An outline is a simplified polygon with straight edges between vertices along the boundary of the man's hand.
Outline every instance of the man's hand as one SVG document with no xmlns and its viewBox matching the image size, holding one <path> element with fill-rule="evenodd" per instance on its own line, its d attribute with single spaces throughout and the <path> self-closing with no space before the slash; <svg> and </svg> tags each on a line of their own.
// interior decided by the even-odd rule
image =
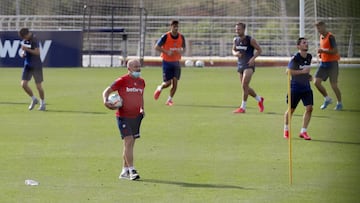
<svg viewBox="0 0 360 203">
<path fill-rule="evenodd" d="M 108 102 L 104 102 L 105 107 L 106 107 L 111 110 L 114 110 L 119 109 L 115 106 L 113 106 L 115 105 Z"/>
<path fill-rule="evenodd" d="M 309 73 L 310 73 L 311 68 L 309 67 L 305 67 L 302 69 L 302 73 L 306 74 Z"/>
<path fill-rule="evenodd" d="M 169 55 L 170 57 L 173 53 L 173 51 L 169 50 L 165 50 L 165 52 L 164 50 L 165 54 Z"/>
<path fill-rule="evenodd" d="M 319 48 L 317 52 L 320 54 L 321 53 L 326 53 L 328 50 L 329 49 Z"/>
<path fill-rule="evenodd" d="M 253 57 L 249 60 L 248 65 L 251 66 L 255 66 L 255 58 Z"/>
<path fill-rule="evenodd" d="M 244 55 L 240 52 L 239 51 L 235 52 L 234 56 L 238 57 L 239 58 L 240 58 Z"/>
</svg>

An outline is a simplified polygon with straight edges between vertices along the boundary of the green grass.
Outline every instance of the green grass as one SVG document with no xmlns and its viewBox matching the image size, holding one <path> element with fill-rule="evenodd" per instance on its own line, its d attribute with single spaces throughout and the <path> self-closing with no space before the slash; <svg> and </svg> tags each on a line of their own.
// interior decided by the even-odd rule
<svg viewBox="0 0 360 203">
<path fill-rule="evenodd" d="M 342 202 L 359 202 L 360 180 L 360 130 L 359 126 L 360 110 L 358 101 L 360 69 L 341 69 L 339 85 L 343 92 L 344 111 L 338 112 L 332 110 L 333 106 L 323 111 L 319 109 L 323 99 L 314 87 L 315 105 L 309 131 L 313 141 L 305 141 L 298 138 L 304 107 L 300 104 L 293 118 L 293 184 L 289 186 L 288 142 L 282 138 L 283 114 L 285 110 L 286 78 L 283 68 L 258 68 L 251 84 L 258 93 L 265 97 L 265 113 L 259 113 L 255 99 L 249 98 L 247 113 L 243 115 L 235 115 L 231 112 L 241 103 L 241 90 L 235 68 L 184 69 L 173 108 L 163 105 L 168 95 L 168 89 L 164 91 L 158 102 L 152 99 L 153 90 L 161 80 L 161 70 L 157 68 L 143 68 L 143 76 L 147 83 L 145 94 L 145 107 L 146 115 L 141 128 L 142 138 L 137 141 L 135 148 L 135 165 L 141 176 L 141 181 L 134 182 L 117 179 L 121 166 L 122 143 L 115 121 L 114 112 L 106 109 L 102 103 L 101 92 L 116 78 L 125 73 L 126 69 L 105 68 L 77 69 L 44 69 L 45 79 L 44 85 L 48 107 L 47 112 L 27 111 L 29 100 L 20 86 L 21 69 L 0 68 L 0 75 L 0 168 L 0 202 L 208 202 Z M 37 179 L 41 185 L 32 187 L 24 185 L 24 179 Z M 335 97 L 326 82 L 331 97 Z"/>
</svg>

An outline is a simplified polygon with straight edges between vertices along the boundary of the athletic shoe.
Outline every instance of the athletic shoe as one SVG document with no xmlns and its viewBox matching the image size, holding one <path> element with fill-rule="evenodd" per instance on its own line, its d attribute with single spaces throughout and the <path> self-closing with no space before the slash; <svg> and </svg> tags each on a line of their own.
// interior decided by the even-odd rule
<svg viewBox="0 0 360 203">
<path fill-rule="evenodd" d="M 136 180 L 140 179 L 140 177 L 135 169 L 134 168 L 131 172 L 130 170 L 130 180 Z"/>
<path fill-rule="evenodd" d="M 245 109 L 241 108 L 238 108 L 234 110 L 233 113 L 245 113 Z"/>
<path fill-rule="evenodd" d="M 284 136 L 282 136 L 286 139 L 290 138 L 289 137 L 289 131 L 288 130 L 284 130 Z"/>
<path fill-rule="evenodd" d="M 126 171 L 124 172 L 119 175 L 119 179 L 130 179 L 130 175 L 129 171 Z"/>
<path fill-rule="evenodd" d="M 161 93 L 161 91 L 160 86 L 158 86 L 155 91 L 154 94 L 154 98 L 156 101 L 159 97 Z"/>
<path fill-rule="evenodd" d="M 32 101 L 29 106 L 28 109 L 31 110 L 35 107 L 36 104 L 38 104 L 38 100 L 36 99 L 32 100 Z"/>
<path fill-rule="evenodd" d="M 329 100 L 325 100 L 323 104 L 321 105 L 320 109 L 322 109 L 322 110 L 326 108 L 327 108 L 328 105 L 332 103 L 332 99 L 330 98 Z"/>
<path fill-rule="evenodd" d="M 258 102 L 259 112 L 263 112 L 264 110 L 264 103 L 263 105 L 264 101 L 264 99 L 265 98 L 261 97 L 261 101 Z"/>
<path fill-rule="evenodd" d="M 304 133 L 300 133 L 299 137 L 302 138 L 304 138 L 306 140 L 311 140 L 311 138 L 312 137 L 308 136 L 307 132 L 302 132 Z"/>
<path fill-rule="evenodd" d="M 335 108 L 333 109 L 335 110 L 340 111 L 344 108 L 343 107 L 342 103 L 337 103 Z"/>
<path fill-rule="evenodd" d="M 40 111 L 46 111 L 46 104 L 44 104 L 40 105 L 41 106 L 37 109 Z"/>
<path fill-rule="evenodd" d="M 169 106 L 173 106 L 173 104 L 174 104 L 172 100 L 168 100 L 165 104 Z"/>
</svg>

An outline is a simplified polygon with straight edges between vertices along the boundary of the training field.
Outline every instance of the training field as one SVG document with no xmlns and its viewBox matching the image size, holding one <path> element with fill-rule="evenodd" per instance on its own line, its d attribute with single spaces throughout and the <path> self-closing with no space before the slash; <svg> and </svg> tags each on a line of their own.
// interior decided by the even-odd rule
<svg viewBox="0 0 360 203">
<path fill-rule="evenodd" d="M 144 68 L 141 73 L 147 84 L 145 92 L 145 116 L 141 130 L 141 137 L 135 145 L 135 165 L 141 177 L 140 181 L 118 180 L 121 167 L 122 142 L 116 125 L 114 112 L 106 109 L 102 103 L 102 91 L 127 70 L 123 68 L 92 68 L 64 69 L 48 68 L 44 69 L 47 112 L 27 111 L 30 100 L 20 87 L 21 68 L 12 69 L 0 68 L 0 139 L 0 202 L 144 202 L 262 202 L 286 203 L 290 202 L 339 203 L 360 201 L 360 108 L 359 104 L 360 68 L 340 69 L 339 85 L 343 94 L 344 111 L 338 112 L 333 110 L 334 104 L 324 111 L 319 109 L 323 99 L 313 85 L 315 101 L 313 115 L 308 131 L 313 140 L 307 141 L 298 138 L 304 108 L 300 102 L 293 118 L 293 185 L 289 186 L 288 141 L 282 138 L 283 128 L 283 114 L 287 107 L 285 100 L 287 82 L 284 68 L 257 68 L 251 84 L 258 93 L 265 98 L 265 111 L 259 114 L 256 101 L 249 96 L 247 114 L 235 115 L 231 112 L 241 103 L 241 90 L 235 68 L 183 68 L 182 77 L 174 100 L 175 106 L 169 107 L 164 105 L 169 89 L 164 90 L 159 100 L 155 102 L 152 96 L 155 88 L 161 81 L 161 68 Z M 40 186 L 25 186 L 24 179 L 33 179 L 40 182 Z M 326 81 L 329 94 L 334 98 L 334 94 Z M 30 85 L 36 93 L 33 80 Z"/>
</svg>

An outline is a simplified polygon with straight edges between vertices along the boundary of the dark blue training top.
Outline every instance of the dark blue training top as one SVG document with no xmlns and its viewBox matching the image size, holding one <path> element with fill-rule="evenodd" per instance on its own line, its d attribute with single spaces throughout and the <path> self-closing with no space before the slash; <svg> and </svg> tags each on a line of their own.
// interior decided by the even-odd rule
<svg viewBox="0 0 360 203">
<path fill-rule="evenodd" d="M 249 60 L 254 56 L 254 48 L 251 44 L 251 36 L 246 35 L 244 39 L 242 39 L 238 36 L 237 35 L 234 39 L 235 45 L 235 50 L 238 51 L 244 55 L 238 59 L 238 68 L 242 69 L 243 68 L 247 68 Z"/>
<path fill-rule="evenodd" d="M 311 90 L 310 81 L 310 77 L 311 77 L 309 73 L 305 73 L 307 74 L 293 75 L 291 77 L 291 91 L 296 92 L 305 92 Z M 312 56 L 311 54 L 306 54 L 308 55 L 304 58 L 302 57 L 299 52 L 293 56 L 290 61 L 288 65 L 288 68 L 294 70 L 301 70 L 305 67 L 303 66 L 308 66 L 311 64 Z"/>
<path fill-rule="evenodd" d="M 28 52 L 26 52 L 26 54 L 24 63 L 25 67 L 27 65 L 31 67 L 36 68 L 42 67 L 42 65 L 40 55 L 35 55 L 31 54 Z M 23 43 L 26 45 L 30 45 L 32 50 L 36 49 L 34 48 L 39 48 L 39 43 L 37 38 L 33 33 L 30 40 L 25 40 Z"/>
</svg>

